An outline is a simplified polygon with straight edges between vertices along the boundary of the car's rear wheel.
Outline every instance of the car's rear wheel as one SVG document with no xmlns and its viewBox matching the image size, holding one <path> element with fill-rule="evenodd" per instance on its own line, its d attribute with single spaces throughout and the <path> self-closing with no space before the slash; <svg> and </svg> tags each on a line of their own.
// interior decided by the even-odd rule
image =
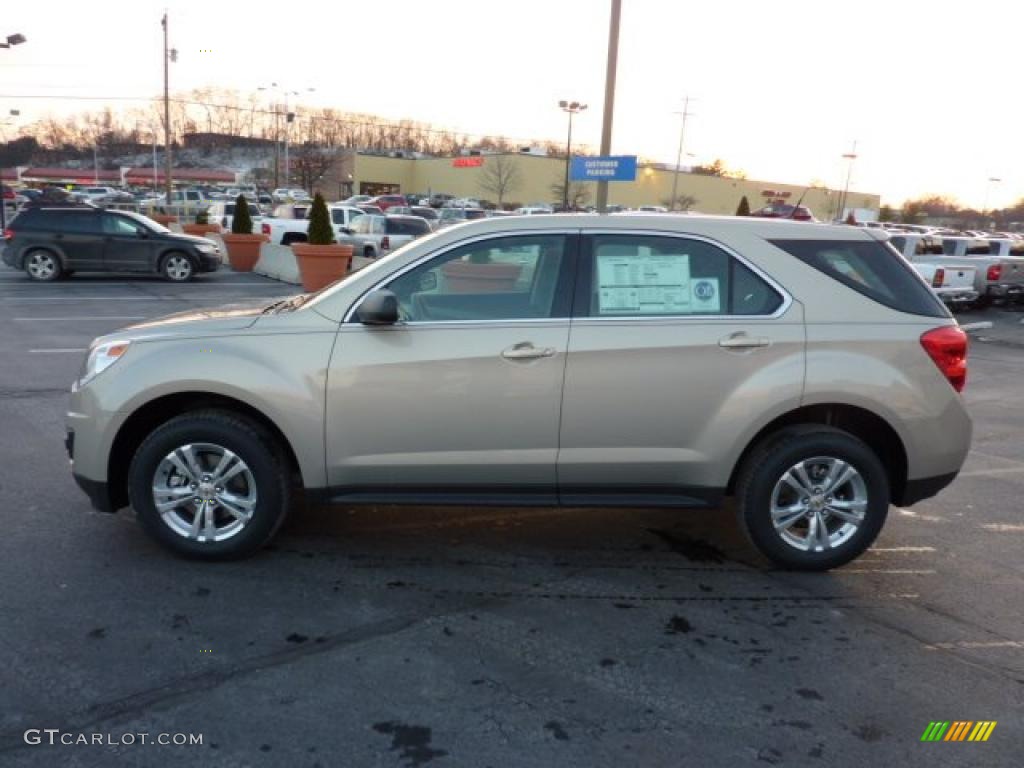
<svg viewBox="0 0 1024 768">
<path fill-rule="evenodd" d="M 183 253 L 175 252 L 169 254 L 164 257 L 161 263 L 161 273 L 165 279 L 174 282 L 187 282 L 194 276 L 195 268 L 191 258 Z"/>
<path fill-rule="evenodd" d="M 809 426 L 785 431 L 761 444 L 748 459 L 738 479 L 736 492 L 739 520 L 749 539 L 760 552 L 780 566 L 796 570 L 821 571 L 841 566 L 859 556 L 873 543 L 886 519 L 890 496 L 888 476 L 876 454 L 862 441 L 850 434 L 829 427 Z"/>
<path fill-rule="evenodd" d="M 246 418 L 221 411 L 202 411 L 175 417 L 152 432 L 137 450 L 129 470 L 129 495 L 142 526 L 163 545 L 184 556 L 213 560 L 237 558 L 252 554 L 268 542 L 285 518 L 290 496 L 288 465 L 280 446 L 260 425 Z"/>
<path fill-rule="evenodd" d="M 40 249 L 29 252 L 26 256 L 23 265 L 25 271 L 31 280 L 43 282 L 49 282 L 57 280 L 61 277 L 63 271 L 59 257 L 50 251 Z"/>
</svg>

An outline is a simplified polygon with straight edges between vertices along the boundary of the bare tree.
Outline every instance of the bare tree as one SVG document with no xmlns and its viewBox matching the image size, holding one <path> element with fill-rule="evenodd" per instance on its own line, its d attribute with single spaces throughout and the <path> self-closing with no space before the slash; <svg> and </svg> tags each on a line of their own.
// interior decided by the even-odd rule
<svg viewBox="0 0 1024 768">
<path fill-rule="evenodd" d="M 586 207 L 590 199 L 590 191 L 587 183 L 575 182 L 570 182 L 568 189 L 568 205 L 571 210 L 578 210 Z M 550 189 L 556 204 L 560 206 L 565 199 L 565 187 L 564 182 L 560 181 L 551 185 Z"/>
<path fill-rule="evenodd" d="M 683 193 L 677 194 L 674 204 L 671 197 L 663 199 L 660 203 L 671 210 L 678 210 L 684 212 L 689 211 L 698 201 L 696 197 Z"/>
<path fill-rule="evenodd" d="M 514 159 L 507 155 L 495 155 L 484 159 L 483 169 L 480 176 L 479 185 L 482 190 L 494 194 L 497 198 L 497 205 L 500 210 L 502 206 L 506 195 L 518 188 L 520 181 L 519 169 Z"/>
</svg>

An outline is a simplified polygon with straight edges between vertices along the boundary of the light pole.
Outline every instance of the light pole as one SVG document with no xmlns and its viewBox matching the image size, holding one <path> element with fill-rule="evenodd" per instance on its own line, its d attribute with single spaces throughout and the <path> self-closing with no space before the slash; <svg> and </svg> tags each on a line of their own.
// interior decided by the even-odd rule
<svg viewBox="0 0 1024 768">
<path fill-rule="evenodd" d="M 572 124 L 573 116 L 587 109 L 587 105 L 576 101 L 559 100 L 558 105 L 562 110 L 568 114 L 568 132 L 563 192 L 563 212 L 567 212 L 569 205 L 569 187 L 571 156 Z"/>
<path fill-rule="evenodd" d="M 177 61 L 177 49 L 168 49 L 168 17 L 166 11 L 161 22 L 163 29 L 163 54 L 164 76 L 164 116 L 165 138 L 165 180 L 166 202 L 169 207 L 172 202 L 173 192 L 171 138 L 171 130 L 169 106 L 169 63 Z"/>
<path fill-rule="evenodd" d="M 1000 183 L 1002 178 L 994 177 L 988 177 L 988 184 L 986 185 L 985 202 L 982 211 L 982 217 L 984 218 L 987 214 L 991 189 L 993 183 Z"/>
<path fill-rule="evenodd" d="M 848 194 L 854 162 L 857 159 L 856 148 L 857 143 L 855 139 L 851 152 L 842 155 L 843 158 L 849 161 L 845 183 L 843 192 L 840 198 L 839 209 L 837 213 L 837 219 L 843 220 L 846 207 Z"/>
<path fill-rule="evenodd" d="M 290 182 L 289 146 L 288 142 L 290 125 L 293 121 L 295 116 L 288 108 L 288 97 L 301 95 L 302 91 L 294 90 L 282 90 L 278 83 L 274 82 L 268 87 L 262 86 L 258 87 L 257 91 L 271 91 L 283 97 L 284 112 L 286 121 L 284 139 L 284 182 L 286 187 Z M 279 164 L 277 160 L 279 151 L 280 137 L 280 117 L 279 104 L 273 104 L 275 119 L 275 147 L 274 188 L 279 187 L 278 168 Z M 304 88 L 305 92 L 315 92 L 315 87 Z"/>
<path fill-rule="evenodd" d="M 670 208 L 671 211 L 675 211 L 676 207 L 678 191 L 678 184 L 681 162 L 683 154 L 684 138 L 687 119 L 692 113 L 689 113 L 688 108 L 690 101 L 690 95 L 684 96 L 684 108 L 681 114 L 681 123 L 675 170 L 673 177 L 673 183 Z"/>
<path fill-rule="evenodd" d="M 94 185 L 98 185 L 98 141 L 94 139 L 93 153 L 94 155 Z"/>
<path fill-rule="evenodd" d="M 24 35 L 19 33 L 6 36 L 5 42 L 0 42 L 0 48 L 7 48 L 24 43 L 26 39 Z M 0 232 L 6 230 L 6 201 L 3 197 L 2 192 L 0 192 Z M 12 110 L 12 115 L 16 112 Z M 0 184 L 1 189 L 3 184 Z"/>
<path fill-rule="evenodd" d="M 26 38 L 23 34 L 17 33 L 12 35 L 7 35 L 5 42 L 0 42 L 0 47 L 5 49 L 26 42 Z"/>
<path fill-rule="evenodd" d="M 611 145 L 614 110 L 614 103 L 617 67 L 620 20 L 621 12 L 621 0 L 611 0 L 609 34 L 607 52 L 605 89 L 600 154 L 607 157 L 611 151 Z M 599 214 L 607 211 L 608 183 L 605 179 L 597 182 L 596 207 Z"/>
</svg>

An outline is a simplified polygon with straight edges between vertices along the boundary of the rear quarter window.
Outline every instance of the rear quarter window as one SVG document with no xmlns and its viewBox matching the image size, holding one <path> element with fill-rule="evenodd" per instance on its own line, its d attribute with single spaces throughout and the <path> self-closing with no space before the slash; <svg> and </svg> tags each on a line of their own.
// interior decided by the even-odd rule
<svg viewBox="0 0 1024 768">
<path fill-rule="evenodd" d="M 769 240 L 770 243 L 853 290 L 883 305 L 901 312 L 932 317 L 949 317 L 948 311 L 923 280 L 902 256 L 892 248 L 878 241 L 814 240 Z"/>
<path fill-rule="evenodd" d="M 389 234 L 407 235 L 411 235 L 415 236 L 423 234 L 429 231 L 429 226 L 424 220 L 410 219 L 390 219 L 386 221 Z"/>
</svg>

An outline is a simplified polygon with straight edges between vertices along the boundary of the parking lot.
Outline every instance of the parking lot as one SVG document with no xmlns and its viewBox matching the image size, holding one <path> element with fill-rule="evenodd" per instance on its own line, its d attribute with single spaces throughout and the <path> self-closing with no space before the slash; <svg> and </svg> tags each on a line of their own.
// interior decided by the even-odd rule
<svg viewBox="0 0 1024 768">
<path fill-rule="evenodd" d="M 40 285 L 11 270 L 0 269 L 0 503 L 5 534 L 0 540 L 0 683 L 0 764 L 11 766 L 418 766 L 943 765 L 1006 766 L 1019 763 L 1024 736 L 1024 621 L 1021 614 L 1024 474 L 1024 314 L 997 308 L 966 314 L 964 322 L 992 321 L 972 348 L 966 399 L 976 424 L 972 454 L 954 486 L 911 509 L 893 509 L 874 549 L 851 565 L 823 575 L 773 570 L 741 539 L 730 509 L 708 511 L 553 509 L 335 508 L 294 515 L 271 549 L 248 561 L 208 565 L 176 559 L 143 535 L 127 510 L 113 516 L 94 512 L 71 478 L 62 441 L 67 392 L 92 337 L 156 315 L 295 292 L 289 285 L 226 270 L 180 286 L 149 278 L 86 276 Z M 26 745 L 26 729 L 58 729 L 75 734 L 202 733 L 202 745 Z M 932 720 L 999 722 L 986 743 L 921 743 L 922 732 Z"/>
</svg>

